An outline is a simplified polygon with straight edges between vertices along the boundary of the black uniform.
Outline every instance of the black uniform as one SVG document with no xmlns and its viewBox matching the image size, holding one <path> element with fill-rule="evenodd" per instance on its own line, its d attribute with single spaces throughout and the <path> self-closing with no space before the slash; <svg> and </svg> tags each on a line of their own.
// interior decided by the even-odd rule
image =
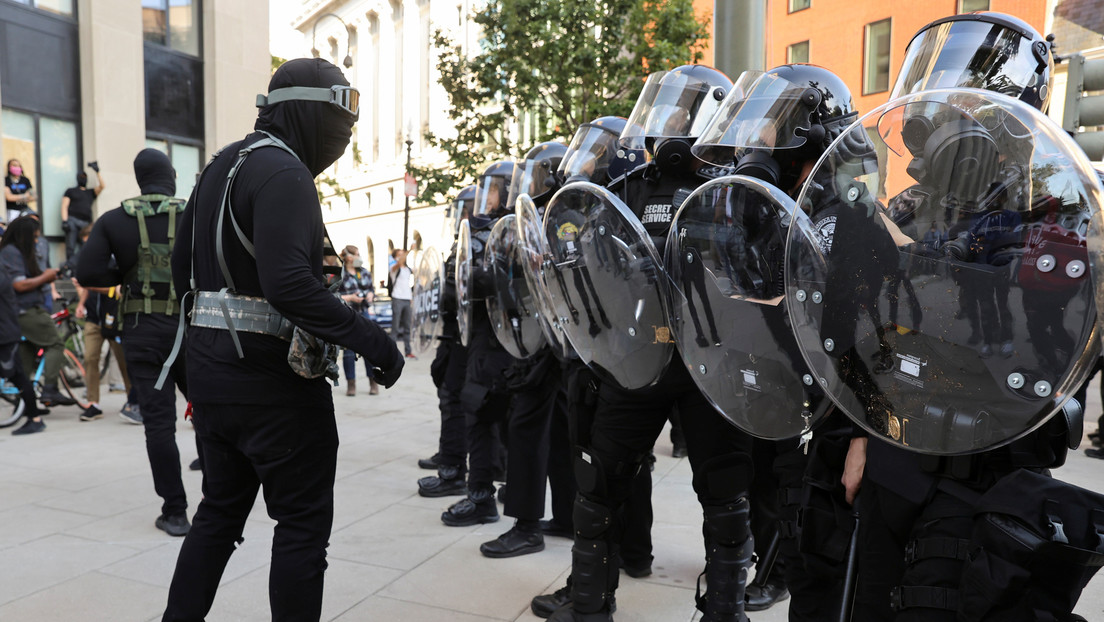
<svg viewBox="0 0 1104 622">
<path fill-rule="evenodd" d="M 327 546 L 333 518 L 333 496 L 338 440 L 331 389 L 325 378 L 306 379 L 288 367 L 289 343 L 271 335 L 238 332 L 245 357 L 239 358 L 229 331 L 191 326 L 186 337 L 195 426 L 204 462 L 204 497 L 179 556 L 164 620 L 201 620 L 209 611 L 224 568 L 240 537 L 261 485 L 269 515 L 277 521 L 273 539 L 269 594 L 273 620 L 317 620 L 320 614 Z M 293 324 L 321 339 L 349 348 L 381 369 L 397 372 L 403 359 L 385 331 L 340 302 L 323 286 L 323 224 L 313 178 L 338 158 L 348 144 L 353 119 L 325 102 L 288 101 L 263 107 L 255 127 L 281 139 L 296 155 L 272 146 L 255 150 L 239 168 L 230 197 L 230 209 L 256 251 L 254 260 L 226 222 L 221 243 L 238 294 L 263 297 Z M 218 291 L 226 285 L 216 257 L 216 226 L 227 175 L 241 148 L 265 138 L 256 132 L 222 150 L 205 169 L 186 211 L 172 264 L 178 292 L 187 291 L 192 262 L 199 291 Z M 315 58 L 288 62 L 274 74 L 269 91 L 292 86 L 320 87 L 347 84 L 337 67 Z"/>
<path fill-rule="evenodd" d="M 178 307 L 172 314 L 161 311 L 123 313 L 121 327 L 125 335 L 123 346 L 127 367 L 142 415 L 147 447 L 156 493 L 163 499 L 162 514 L 166 516 L 182 516 L 188 507 L 181 476 L 180 454 L 175 440 L 176 422 L 176 387 L 188 396 L 183 357 L 179 357 L 172 366 L 165 383 L 158 389 L 154 386 L 172 349 L 178 323 Z M 143 280 L 135 271 L 139 264 L 140 229 L 138 219 L 120 207 L 107 212 L 98 220 L 79 255 L 77 278 L 81 284 L 92 287 L 111 287 L 122 283 L 127 299 L 134 301 L 143 301 Z M 150 148 L 141 152 L 135 162 L 136 177 L 144 195 L 140 199 L 153 199 L 150 204 L 155 207 L 161 202 L 157 195 L 170 196 L 175 192 L 174 174 L 167 157 Z M 151 244 L 166 244 L 169 238 L 170 219 L 176 218 L 178 226 L 183 214 L 159 213 L 145 218 L 145 224 Z M 170 297 L 169 283 L 151 283 L 154 300 L 167 301 Z"/>
</svg>

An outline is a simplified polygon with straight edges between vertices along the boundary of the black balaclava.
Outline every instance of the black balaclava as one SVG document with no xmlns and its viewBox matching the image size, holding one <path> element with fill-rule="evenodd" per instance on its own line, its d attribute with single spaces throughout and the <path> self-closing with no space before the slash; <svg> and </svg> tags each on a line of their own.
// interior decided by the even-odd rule
<svg viewBox="0 0 1104 622">
<path fill-rule="evenodd" d="M 314 176 L 319 175 L 343 154 L 351 139 L 353 123 L 357 120 L 334 105 L 324 102 L 292 100 L 261 107 L 255 126 L 256 130 L 269 132 L 284 141 L 300 158 Z M 329 88 L 334 85 L 349 86 L 348 82 L 338 67 L 322 59 L 295 59 L 282 64 L 270 79 L 269 92 L 282 88 L 296 86 Z"/>
<path fill-rule="evenodd" d="M 174 196 L 176 190 L 175 171 L 167 155 L 157 149 L 147 148 L 138 153 L 134 161 L 134 168 L 136 179 L 143 195 L 158 194 Z"/>
<path fill-rule="evenodd" d="M 82 187 L 86 187 L 88 179 L 86 172 L 81 172 L 77 174 L 76 178 L 78 186 Z"/>
</svg>

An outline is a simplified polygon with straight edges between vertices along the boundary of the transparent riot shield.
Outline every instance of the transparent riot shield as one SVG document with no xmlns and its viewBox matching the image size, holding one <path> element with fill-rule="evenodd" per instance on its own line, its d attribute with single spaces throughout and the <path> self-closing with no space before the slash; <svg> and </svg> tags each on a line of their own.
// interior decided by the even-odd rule
<svg viewBox="0 0 1104 622">
<path fill-rule="evenodd" d="M 672 223 L 665 259 L 670 282 L 671 330 L 684 363 L 702 392 L 730 422 L 747 433 L 766 439 L 790 438 L 812 429 L 830 406 L 801 356 L 783 303 L 785 245 L 795 208 L 795 201 L 773 186 L 742 175 L 718 178 L 698 188 L 683 202 Z"/>
<path fill-rule="evenodd" d="M 551 255 L 542 233 L 542 220 L 534 203 L 528 195 L 524 194 L 517 199 L 515 206 L 515 221 L 517 232 L 517 250 L 519 263 L 535 306 L 540 318 L 546 341 L 559 349 L 565 356 L 569 356 L 573 351 L 559 323 L 547 292 L 545 264 L 551 265 Z"/>
<path fill-rule="evenodd" d="M 977 452 L 1009 443 L 1042 425 L 1082 383 L 1100 351 L 1088 250 L 1099 243 L 1101 189 L 1082 152 L 1059 127 L 1033 108 L 993 92 L 959 89 L 922 92 L 889 102 L 859 120 L 835 142 L 813 170 L 798 199 L 798 208 L 810 217 L 795 221 L 787 246 L 786 302 L 801 350 L 815 376 L 836 403 L 861 426 L 887 442 L 923 453 L 958 454 Z"/>
<path fill-rule="evenodd" d="M 633 389 L 651 385 L 660 377 L 670 360 L 673 349 L 664 292 L 665 283 L 657 250 L 640 222 L 624 203 L 604 188 L 587 182 L 576 182 L 566 186 L 556 193 L 546 208 L 543 229 L 550 256 L 543 285 L 561 327 L 582 360 L 606 379 L 626 389 Z"/>
<path fill-rule="evenodd" d="M 466 346 L 470 345 L 472 322 L 472 246 L 470 225 L 466 219 L 460 223 L 459 237 L 457 242 L 455 276 L 457 300 L 457 316 L 460 340 L 462 345 Z"/>
<path fill-rule="evenodd" d="M 442 325 L 440 310 L 440 304 L 445 283 L 443 262 L 439 252 L 435 248 L 431 247 L 422 252 L 414 277 L 413 296 L 413 348 L 419 355 L 432 348 L 441 332 Z"/>
<path fill-rule="evenodd" d="M 495 293 L 486 300 L 488 315 L 496 337 L 504 348 L 515 358 L 523 359 L 532 356 L 546 343 L 541 315 L 525 278 L 518 247 L 518 234 L 515 215 L 510 214 L 501 218 L 492 228 L 484 256 L 484 269 L 493 278 Z"/>
</svg>

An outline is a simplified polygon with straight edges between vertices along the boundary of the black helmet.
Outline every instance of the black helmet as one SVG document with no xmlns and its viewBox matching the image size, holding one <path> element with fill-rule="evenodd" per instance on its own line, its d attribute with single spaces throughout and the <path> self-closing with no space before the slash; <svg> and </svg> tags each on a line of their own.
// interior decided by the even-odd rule
<svg viewBox="0 0 1104 622">
<path fill-rule="evenodd" d="M 626 120 L 622 117 L 604 116 L 582 125 L 577 129 L 559 168 L 558 175 L 565 183 L 573 181 L 584 180 L 603 186 L 644 163 L 647 156 L 642 149 L 619 148 L 618 140 L 626 125 Z"/>
<path fill-rule="evenodd" d="M 556 186 L 555 174 L 568 150 L 567 146 L 560 142 L 549 141 L 537 144 L 527 152 L 524 160 L 517 166 L 512 178 L 508 194 L 507 207 L 513 209 L 517 199 L 522 194 L 528 194 L 534 202 L 540 204 L 550 197 Z"/>
<path fill-rule="evenodd" d="M 980 12 L 947 17 L 930 23 L 916 34 L 906 48 L 905 59 L 891 94 L 891 99 L 920 91 L 941 88 L 971 87 L 996 92 L 1018 99 L 1045 113 L 1050 95 L 1049 81 L 1054 66 L 1049 43 L 1032 27 L 1022 20 L 1002 13 Z"/>
<path fill-rule="evenodd" d="M 450 216 L 453 220 L 454 236 L 459 234 L 460 223 L 471 215 L 472 210 L 476 193 L 476 185 L 470 185 L 463 188 L 458 194 L 452 203 Z"/>
<path fill-rule="evenodd" d="M 708 162 L 724 166 L 739 160 L 738 172 L 762 178 L 785 189 L 795 182 L 805 161 L 816 159 L 858 116 L 848 87 L 838 76 L 823 67 L 807 64 L 788 64 L 763 72 L 746 72 L 740 76 L 729 98 L 692 148 L 694 155 Z"/>
<path fill-rule="evenodd" d="M 470 216 L 496 216 L 506 209 L 509 188 L 516 166 L 514 162 L 508 161 L 499 161 L 489 166 L 477 179 L 473 210 Z"/>
<path fill-rule="evenodd" d="M 684 166 L 690 163 L 689 144 L 700 135 L 732 88 L 732 81 L 718 70 L 704 65 L 684 65 L 666 72 L 653 73 L 649 76 L 620 137 L 620 146 L 629 149 L 645 149 L 654 156 L 659 167 Z M 666 153 L 660 152 L 666 142 Z"/>
</svg>

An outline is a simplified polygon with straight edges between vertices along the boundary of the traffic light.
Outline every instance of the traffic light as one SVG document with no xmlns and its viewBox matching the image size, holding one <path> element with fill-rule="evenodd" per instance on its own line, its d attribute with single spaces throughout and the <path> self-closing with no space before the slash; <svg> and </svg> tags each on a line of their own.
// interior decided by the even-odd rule
<svg viewBox="0 0 1104 622">
<path fill-rule="evenodd" d="M 1093 161 L 1104 161 L 1104 130 L 1090 130 L 1084 131 L 1080 128 L 1092 128 L 1096 126 L 1104 126 L 1104 58 L 1087 60 L 1082 54 L 1073 54 L 1064 59 L 1068 66 L 1066 93 L 1062 124 L 1064 129 L 1073 135 L 1075 140 Z M 1101 91 L 1093 96 L 1088 93 Z"/>
</svg>

